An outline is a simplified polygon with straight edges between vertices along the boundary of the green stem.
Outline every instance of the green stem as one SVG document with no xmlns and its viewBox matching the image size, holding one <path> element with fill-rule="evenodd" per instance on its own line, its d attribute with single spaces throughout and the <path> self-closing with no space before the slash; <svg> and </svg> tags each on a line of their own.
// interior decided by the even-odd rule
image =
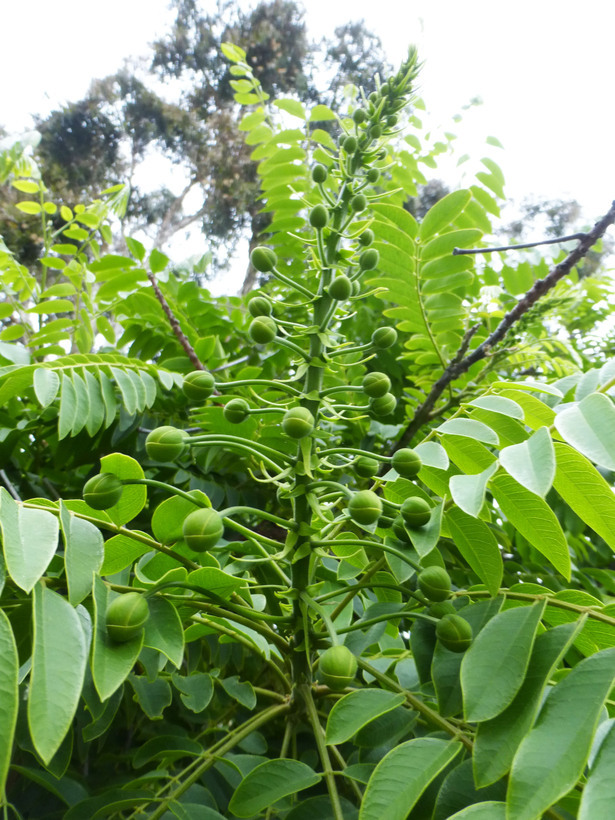
<svg viewBox="0 0 615 820">
<path fill-rule="evenodd" d="M 275 523 L 287 530 L 295 531 L 298 527 L 295 523 L 282 518 L 266 511 L 248 506 L 240 505 L 229 507 L 218 512 L 224 518 L 230 517 L 234 515 L 247 513 Z"/>
<path fill-rule="evenodd" d="M 324 734 L 313 698 L 311 690 L 308 686 L 302 685 L 301 690 L 301 694 L 312 729 L 321 762 L 335 820 L 344 820 L 344 819 L 334 774 L 325 742 Z"/>
<path fill-rule="evenodd" d="M 270 387 L 272 389 L 280 390 L 296 396 L 302 395 L 298 389 L 281 381 L 275 381 L 264 379 L 243 379 L 227 382 L 216 382 L 216 386 L 219 390 L 232 389 L 239 387 L 255 385 L 262 385 Z"/>
</svg>

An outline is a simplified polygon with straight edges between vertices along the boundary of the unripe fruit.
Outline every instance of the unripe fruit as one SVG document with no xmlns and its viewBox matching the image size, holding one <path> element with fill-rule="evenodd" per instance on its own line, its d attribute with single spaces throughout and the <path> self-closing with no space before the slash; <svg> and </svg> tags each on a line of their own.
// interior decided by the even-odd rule
<svg viewBox="0 0 615 820">
<path fill-rule="evenodd" d="M 380 349 L 385 349 L 390 347 L 396 343 L 398 337 L 397 332 L 393 327 L 379 327 L 373 333 L 371 339 L 373 345 Z"/>
<path fill-rule="evenodd" d="M 359 295 L 361 291 L 361 286 L 359 281 L 357 280 L 353 280 L 352 283 L 352 289 L 351 294 L 354 298 L 355 297 Z"/>
<path fill-rule="evenodd" d="M 266 296 L 259 295 L 252 297 L 248 303 L 248 311 L 252 317 L 269 316 L 272 312 L 273 306 L 270 300 Z"/>
<path fill-rule="evenodd" d="M 429 566 L 418 574 L 418 587 L 428 600 L 435 602 L 442 602 L 446 600 L 450 597 L 451 589 L 451 579 L 448 573 L 443 567 L 437 566 Z"/>
<path fill-rule="evenodd" d="M 328 212 L 326 207 L 322 204 L 318 204 L 312 208 L 309 215 L 309 222 L 312 227 L 318 230 L 325 228 L 328 222 Z"/>
<path fill-rule="evenodd" d="M 353 136 L 349 136 L 344 139 L 343 143 L 343 147 L 347 154 L 353 154 L 357 150 L 358 144 L 357 139 Z"/>
<path fill-rule="evenodd" d="M 353 284 L 349 278 L 344 274 L 340 274 L 332 281 L 328 288 L 328 292 L 331 297 L 332 298 L 337 301 L 343 301 L 347 299 L 351 296 L 353 288 Z"/>
<path fill-rule="evenodd" d="M 431 616 L 439 619 L 449 614 L 456 614 L 455 608 L 451 602 L 447 600 L 435 603 L 434 603 L 428 608 L 427 613 Z"/>
<path fill-rule="evenodd" d="M 393 394 L 387 392 L 382 396 L 370 399 L 370 412 L 377 417 L 382 417 L 390 415 L 395 409 L 397 404 L 397 400 Z"/>
<path fill-rule="evenodd" d="M 311 174 L 313 182 L 320 184 L 324 183 L 326 181 L 328 174 L 328 170 L 324 165 L 320 164 L 316 164 L 313 168 Z"/>
<path fill-rule="evenodd" d="M 454 614 L 447 614 L 436 624 L 436 636 L 444 647 L 452 652 L 462 653 L 471 645 L 473 636 L 471 625 L 461 616 Z"/>
<path fill-rule="evenodd" d="M 363 478 L 369 478 L 377 474 L 379 468 L 379 464 L 378 460 L 364 456 L 357 459 L 354 463 L 354 469 L 357 475 Z"/>
<path fill-rule="evenodd" d="M 285 414 L 282 421 L 282 427 L 285 433 L 290 437 L 296 439 L 301 439 L 307 436 L 313 431 L 315 424 L 315 420 L 313 415 L 307 408 L 298 406 L 290 409 Z"/>
<path fill-rule="evenodd" d="M 367 206 L 367 201 L 366 197 L 362 194 L 356 194 L 351 200 L 350 204 L 353 211 L 357 213 L 361 212 L 365 210 Z"/>
<path fill-rule="evenodd" d="M 247 402 L 243 399 L 239 398 L 229 400 L 223 410 L 224 419 L 233 424 L 240 424 L 247 418 L 250 412 L 250 408 Z"/>
<path fill-rule="evenodd" d="M 277 263 L 277 255 L 270 249 L 263 246 L 258 246 L 251 252 L 251 261 L 254 268 L 260 272 L 271 272 Z"/>
<path fill-rule="evenodd" d="M 274 319 L 269 316 L 257 316 L 251 323 L 248 329 L 248 334 L 253 341 L 258 344 L 266 344 L 272 342 L 275 338 L 277 334 L 277 325 Z"/>
<path fill-rule="evenodd" d="M 84 501 L 93 509 L 98 510 L 105 510 L 115 505 L 120 500 L 123 489 L 123 485 L 120 479 L 116 475 L 109 473 L 101 473 L 89 479 L 84 486 L 82 493 Z"/>
<path fill-rule="evenodd" d="M 107 632 L 114 641 L 121 643 L 129 641 L 140 635 L 149 616 L 149 609 L 147 601 L 142 594 L 135 592 L 130 592 L 121 595 L 113 600 L 106 610 L 105 620 Z"/>
<path fill-rule="evenodd" d="M 379 252 L 374 248 L 369 248 L 360 255 L 359 264 L 361 270 L 374 270 L 377 266 L 379 262 Z"/>
<path fill-rule="evenodd" d="M 366 112 L 362 109 L 359 108 L 354 111 L 352 117 L 355 124 L 359 125 L 366 121 Z"/>
<path fill-rule="evenodd" d="M 410 537 L 406 529 L 405 525 L 404 520 L 400 515 L 394 519 L 392 527 L 395 535 L 398 539 L 404 543 L 410 543 Z"/>
<path fill-rule="evenodd" d="M 209 398 L 213 393 L 215 389 L 215 379 L 213 375 L 207 371 L 197 370 L 185 375 L 182 387 L 185 396 L 190 400 L 196 402 L 203 401 Z"/>
<path fill-rule="evenodd" d="M 407 448 L 402 448 L 394 453 L 392 460 L 392 467 L 397 471 L 400 476 L 410 479 L 414 478 L 419 472 L 422 466 L 421 460 L 414 450 Z"/>
<path fill-rule="evenodd" d="M 185 447 L 185 434 L 180 430 L 171 426 L 161 426 L 149 433 L 145 441 L 145 448 L 148 456 L 152 459 L 161 462 L 171 462 L 180 456 Z"/>
<path fill-rule="evenodd" d="M 412 528 L 416 528 L 427 524 L 431 516 L 431 507 L 427 501 L 419 497 L 411 497 L 404 500 L 400 511 L 406 525 Z"/>
<path fill-rule="evenodd" d="M 389 116 L 388 115 L 386 122 L 386 124 L 388 128 L 392 128 L 396 126 L 398 122 L 398 118 L 397 115 L 393 114 Z"/>
<path fill-rule="evenodd" d="M 211 508 L 203 508 L 194 511 L 185 518 L 182 531 L 184 540 L 191 549 L 196 552 L 203 552 L 215 546 L 222 536 L 224 529 L 223 521 L 219 514 Z"/>
<path fill-rule="evenodd" d="M 371 167 L 366 173 L 366 177 L 369 182 L 373 184 L 377 182 L 380 176 L 380 172 L 379 169 Z"/>
<path fill-rule="evenodd" d="M 348 504 L 348 511 L 352 519 L 358 523 L 364 525 L 369 525 L 375 523 L 382 513 L 382 503 L 379 497 L 373 492 L 369 490 L 364 490 L 353 494 Z"/>
<path fill-rule="evenodd" d="M 340 691 L 353 682 L 357 669 L 357 662 L 356 658 L 349 648 L 343 645 L 339 645 L 330 647 L 321 654 L 319 664 L 319 679 L 330 688 L 335 691 Z"/>
<path fill-rule="evenodd" d="M 375 92 L 371 92 L 368 99 L 374 104 L 378 102 L 380 97 L 378 93 L 378 92 L 373 91 Z"/>
<path fill-rule="evenodd" d="M 368 228 L 358 237 L 358 241 L 362 246 L 366 247 L 372 244 L 375 238 L 375 234 L 372 230 Z"/>
<path fill-rule="evenodd" d="M 363 379 L 362 383 L 362 387 L 366 395 L 371 398 L 377 398 L 382 396 L 389 392 L 391 385 L 390 378 L 384 373 L 375 371 L 366 374 Z"/>
<path fill-rule="evenodd" d="M 382 127 L 378 124 L 373 124 L 369 130 L 369 134 L 372 139 L 379 139 L 382 135 Z"/>
</svg>

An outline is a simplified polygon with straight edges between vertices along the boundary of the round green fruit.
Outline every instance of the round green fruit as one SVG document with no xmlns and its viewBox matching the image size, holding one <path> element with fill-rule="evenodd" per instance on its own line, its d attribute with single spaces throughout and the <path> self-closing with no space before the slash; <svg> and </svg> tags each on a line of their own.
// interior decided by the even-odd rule
<svg viewBox="0 0 615 820">
<path fill-rule="evenodd" d="M 375 234 L 372 230 L 368 228 L 362 232 L 358 238 L 359 245 L 366 247 L 372 244 L 375 238 Z"/>
<path fill-rule="evenodd" d="M 379 252 L 374 248 L 369 248 L 360 255 L 359 264 L 360 268 L 365 271 L 374 270 L 378 266 L 379 260 Z"/>
<path fill-rule="evenodd" d="M 366 175 L 367 181 L 374 185 L 378 181 L 380 177 L 380 173 L 379 169 L 372 167 L 367 171 Z"/>
<path fill-rule="evenodd" d="M 313 181 L 317 184 L 323 184 L 326 180 L 328 176 L 328 171 L 326 167 L 319 163 L 313 167 L 311 175 Z"/>
<path fill-rule="evenodd" d="M 447 614 L 436 624 L 436 635 L 443 646 L 451 651 L 459 653 L 465 652 L 471 644 L 473 635 L 471 625 L 462 617 L 456 614 Z"/>
<path fill-rule="evenodd" d="M 171 426 L 161 426 L 149 433 L 145 441 L 145 448 L 148 456 L 155 461 L 164 462 L 171 462 L 178 458 L 184 450 L 186 437 L 183 431 Z"/>
<path fill-rule="evenodd" d="M 107 632 L 114 642 L 122 643 L 129 641 L 139 636 L 149 616 L 149 609 L 147 601 L 142 594 L 135 592 L 131 592 L 120 595 L 111 602 L 106 611 L 105 620 Z"/>
<path fill-rule="evenodd" d="M 362 525 L 370 525 L 376 522 L 382 513 L 383 508 L 380 498 L 373 492 L 369 490 L 364 490 L 353 494 L 348 504 L 348 511 L 352 519 L 356 522 Z"/>
<path fill-rule="evenodd" d="M 392 346 L 396 343 L 398 337 L 397 332 L 393 327 L 379 327 L 373 333 L 371 339 L 373 345 L 379 349 L 386 349 Z"/>
<path fill-rule="evenodd" d="M 406 529 L 405 525 L 404 520 L 401 515 L 395 518 L 392 525 L 393 530 L 395 535 L 401 542 L 406 544 L 410 543 L 410 537 Z"/>
<path fill-rule="evenodd" d="M 189 514 L 184 521 L 183 526 L 183 537 L 188 546 L 195 552 L 203 552 L 215 546 L 223 535 L 224 527 L 223 521 L 219 514 L 214 510 L 210 508 L 201 508 Z"/>
<path fill-rule="evenodd" d="M 332 281 L 328 288 L 328 292 L 331 298 L 337 301 L 345 301 L 352 295 L 353 285 L 352 281 L 345 274 L 340 274 Z"/>
<path fill-rule="evenodd" d="M 406 525 L 412 528 L 416 528 L 427 524 L 431 516 L 431 507 L 427 501 L 420 497 L 415 496 L 405 499 L 401 506 L 401 515 Z"/>
<path fill-rule="evenodd" d="M 370 127 L 369 133 L 370 137 L 375 140 L 380 138 L 382 135 L 382 128 L 379 124 L 375 124 Z"/>
<path fill-rule="evenodd" d="M 366 113 L 363 109 L 359 108 L 352 113 L 352 118 L 355 124 L 359 125 L 366 121 Z"/>
<path fill-rule="evenodd" d="M 336 691 L 340 691 L 350 685 L 354 679 L 356 674 L 358 664 L 356 658 L 349 648 L 343 645 L 338 645 L 330 647 L 324 651 L 320 657 L 319 666 L 319 679 L 332 690 Z"/>
<path fill-rule="evenodd" d="M 233 424 L 240 424 L 247 418 L 250 413 L 250 408 L 247 402 L 243 399 L 239 398 L 235 398 L 228 401 L 223 410 L 224 419 Z"/>
<path fill-rule="evenodd" d="M 418 587 L 428 600 L 435 602 L 441 602 L 445 601 L 450 597 L 451 589 L 451 579 L 448 573 L 443 567 L 437 566 L 430 566 L 420 572 L 418 576 Z"/>
<path fill-rule="evenodd" d="M 375 371 L 366 374 L 363 379 L 362 383 L 362 387 L 366 395 L 370 398 L 379 398 L 389 392 L 391 385 L 390 378 L 384 373 Z"/>
<path fill-rule="evenodd" d="M 309 222 L 312 227 L 318 230 L 324 229 L 328 223 L 329 214 L 326 207 L 322 204 L 318 204 L 312 208 L 309 214 Z"/>
<path fill-rule="evenodd" d="M 384 417 L 389 415 L 396 409 L 397 401 L 393 394 L 387 392 L 383 395 L 379 397 L 370 399 L 370 412 L 377 417 Z"/>
<path fill-rule="evenodd" d="M 282 420 L 282 428 L 287 435 L 294 439 L 301 439 L 307 436 L 313 431 L 315 424 L 315 420 L 313 415 L 307 408 L 298 406 L 290 409 L 285 414 Z"/>
<path fill-rule="evenodd" d="M 197 402 L 203 401 L 211 397 L 215 389 L 215 379 L 212 373 L 202 370 L 197 370 L 185 375 L 182 388 L 185 395 L 190 401 Z"/>
<path fill-rule="evenodd" d="M 370 457 L 362 456 L 355 461 L 353 466 L 356 474 L 363 478 L 370 478 L 377 474 L 379 467 L 379 461 Z"/>
<path fill-rule="evenodd" d="M 351 208 L 354 212 L 359 213 L 363 211 L 367 208 L 367 201 L 366 197 L 362 194 L 356 194 L 352 199 L 350 203 Z"/>
<path fill-rule="evenodd" d="M 370 93 L 369 97 L 369 101 L 375 104 L 379 101 L 380 97 L 379 93 L 375 91 Z"/>
<path fill-rule="evenodd" d="M 351 154 L 355 153 L 358 147 L 358 142 L 355 136 L 349 136 L 344 139 L 343 143 L 343 147 L 347 154 Z"/>
<path fill-rule="evenodd" d="M 422 466 L 421 458 L 411 448 L 402 448 L 394 453 L 392 460 L 392 466 L 400 476 L 410 479 L 414 478 L 419 472 Z"/>
<path fill-rule="evenodd" d="M 123 489 L 123 485 L 120 479 L 116 475 L 109 473 L 101 473 L 89 479 L 84 486 L 82 493 L 84 501 L 93 509 L 98 510 L 106 510 L 118 503 L 121 497 Z"/>
<path fill-rule="evenodd" d="M 253 341 L 258 344 L 267 344 L 273 341 L 277 334 L 277 325 L 274 319 L 269 316 L 257 316 L 251 323 L 248 330 L 248 334 Z"/>
<path fill-rule="evenodd" d="M 270 316 L 274 307 L 268 297 L 261 295 L 256 295 L 251 298 L 248 303 L 248 311 L 252 317 Z"/>
<path fill-rule="evenodd" d="M 361 286 L 359 281 L 357 280 L 353 280 L 352 283 L 352 290 L 351 295 L 354 297 L 360 295 L 361 291 Z"/>
<path fill-rule="evenodd" d="M 277 255 L 270 249 L 263 246 L 257 246 L 252 252 L 250 257 L 252 265 L 257 271 L 265 273 L 272 271 L 277 263 Z"/>
</svg>

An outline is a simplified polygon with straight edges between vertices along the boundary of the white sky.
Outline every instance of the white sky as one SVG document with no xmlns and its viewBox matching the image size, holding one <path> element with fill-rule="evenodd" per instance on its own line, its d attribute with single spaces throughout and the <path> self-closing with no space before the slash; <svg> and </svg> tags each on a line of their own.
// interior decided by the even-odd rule
<svg viewBox="0 0 615 820">
<path fill-rule="evenodd" d="M 552 198 L 568 195 L 579 201 L 588 220 L 605 213 L 615 196 L 615 108 L 613 101 L 615 73 L 615 4 L 609 0 L 523 0 L 508 3 L 493 0 L 303 0 L 309 34 L 314 38 L 331 33 L 337 24 L 362 18 L 381 38 L 394 65 L 404 56 L 408 43 L 417 43 L 424 66 L 420 81 L 422 95 L 434 119 L 459 135 L 460 153 L 467 152 L 478 159 L 486 153 L 484 142 L 488 134 L 498 137 L 506 149 L 494 155 L 505 172 L 507 195 L 518 200 L 531 193 Z M 28 0 L 20 3 L 0 0 L 2 24 L 0 39 L 0 123 L 15 133 L 32 126 L 28 113 L 42 113 L 85 94 L 91 79 L 115 71 L 126 57 L 147 53 L 147 43 L 164 32 L 169 16 L 166 0 L 109 0 L 61 6 L 48 0 Z M 463 122 L 451 127 L 451 117 L 473 97 L 481 97 L 484 104 L 465 113 Z M 211 0 L 203 0 L 204 6 L 213 8 Z M 256 0 L 245 0 L 245 5 L 256 5 Z"/>
</svg>

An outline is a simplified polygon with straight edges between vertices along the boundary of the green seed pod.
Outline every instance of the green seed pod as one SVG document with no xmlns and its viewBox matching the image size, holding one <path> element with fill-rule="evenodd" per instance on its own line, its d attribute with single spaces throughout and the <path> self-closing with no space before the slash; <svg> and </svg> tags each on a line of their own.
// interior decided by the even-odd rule
<svg viewBox="0 0 615 820">
<path fill-rule="evenodd" d="M 410 537 L 406 529 L 405 525 L 404 520 L 400 515 L 395 518 L 392 526 L 395 536 L 401 541 L 406 544 L 410 543 Z"/>
<path fill-rule="evenodd" d="M 365 210 L 367 206 L 367 201 L 366 197 L 362 194 L 356 194 L 351 200 L 350 204 L 351 208 L 354 212 L 359 213 Z"/>
<path fill-rule="evenodd" d="M 250 408 L 247 402 L 241 398 L 235 398 L 228 401 L 223 410 L 224 419 L 233 424 L 240 424 L 247 418 L 250 412 Z"/>
<path fill-rule="evenodd" d="M 261 295 L 256 295 L 251 298 L 248 303 L 248 310 L 251 316 L 255 318 L 262 316 L 270 316 L 273 309 L 273 305 L 268 297 Z"/>
<path fill-rule="evenodd" d="M 352 295 L 353 283 L 346 275 L 340 274 L 332 281 L 328 288 L 328 292 L 331 297 L 332 298 L 337 301 L 345 301 Z"/>
<path fill-rule="evenodd" d="M 359 264 L 361 270 L 374 270 L 378 266 L 379 260 L 379 253 L 377 249 L 373 248 L 369 248 L 360 255 Z"/>
<path fill-rule="evenodd" d="M 257 271 L 265 273 L 272 271 L 277 263 L 277 256 L 271 249 L 263 246 L 258 246 L 251 252 L 251 261 L 253 266 Z"/>
<path fill-rule="evenodd" d="M 107 608 L 105 619 L 107 632 L 114 642 L 123 643 L 129 641 L 140 635 L 149 616 L 149 609 L 147 601 L 143 595 L 137 592 L 130 592 L 121 595 L 113 600 Z"/>
<path fill-rule="evenodd" d="M 430 616 L 440 619 L 449 614 L 456 614 L 455 608 L 451 602 L 447 600 L 440 602 L 431 604 L 427 611 Z"/>
<path fill-rule="evenodd" d="M 353 280 L 352 283 L 352 289 L 351 294 L 353 297 L 357 297 L 361 292 L 361 286 L 359 281 L 357 280 Z"/>
<path fill-rule="evenodd" d="M 473 635 L 471 625 L 462 617 L 456 614 L 447 614 L 436 624 L 436 636 L 444 647 L 451 651 L 459 653 L 465 652 L 471 644 Z"/>
<path fill-rule="evenodd" d="M 184 450 L 186 441 L 186 435 L 180 430 L 171 426 L 161 426 L 149 433 L 145 441 L 145 448 L 148 456 L 155 461 L 164 462 L 171 462 L 178 458 Z"/>
<path fill-rule="evenodd" d="M 347 136 L 343 141 L 342 145 L 347 154 L 351 154 L 355 153 L 358 147 L 358 142 L 355 136 Z"/>
<path fill-rule="evenodd" d="M 353 112 L 352 118 L 355 124 L 359 125 L 363 123 L 367 119 L 366 113 L 363 109 L 359 108 Z"/>
<path fill-rule="evenodd" d="M 372 230 L 368 228 L 362 232 L 358 238 L 359 245 L 366 247 L 372 244 L 375 238 L 375 234 Z"/>
<path fill-rule="evenodd" d="M 428 567 L 419 573 L 418 578 L 418 587 L 428 600 L 435 602 L 441 602 L 446 600 L 450 597 L 451 589 L 451 579 L 447 571 L 442 567 L 434 565 Z"/>
<path fill-rule="evenodd" d="M 309 214 L 309 222 L 312 227 L 318 230 L 324 229 L 328 223 L 328 212 L 326 207 L 322 204 L 318 204 L 312 208 Z"/>
<path fill-rule="evenodd" d="M 375 105 L 380 99 L 380 94 L 379 96 L 378 92 L 374 91 L 375 92 L 371 92 L 368 99 L 371 102 Z"/>
<path fill-rule="evenodd" d="M 382 513 L 383 508 L 380 498 L 373 492 L 369 490 L 364 490 L 353 494 L 348 504 L 348 511 L 352 519 L 358 523 L 364 525 L 369 525 L 375 523 Z"/>
<path fill-rule="evenodd" d="M 430 520 L 432 507 L 421 497 L 415 496 L 405 499 L 401 506 L 400 511 L 405 523 L 408 527 L 415 528 L 425 525 Z"/>
<path fill-rule="evenodd" d="M 318 162 L 313 168 L 311 174 L 313 182 L 319 184 L 323 184 L 326 180 L 328 176 L 328 171 L 326 167 Z"/>
<path fill-rule="evenodd" d="M 209 398 L 213 393 L 215 389 L 215 378 L 211 373 L 201 370 L 196 370 L 186 375 L 183 382 L 182 389 L 186 397 L 193 402 L 200 402 Z"/>
<path fill-rule="evenodd" d="M 367 170 L 366 177 L 371 184 L 375 184 L 379 180 L 380 176 L 380 172 L 378 168 L 373 167 Z"/>
<path fill-rule="evenodd" d="M 390 415 L 395 410 L 397 403 L 397 401 L 394 395 L 390 393 L 385 393 L 384 395 L 379 397 L 370 399 L 370 412 L 377 417 L 382 417 Z"/>
<path fill-rule="evenodd" d="M 363 456 L 358 458 L 353 465 L 357 475 L 363 478 L 370 478 L 378 473 L 379 465 L 379 461 L 372 458 Z"/>
<path fill-rule="evenodd" d="M 195 552 L 203 552 L 215 546 L 223 535 L 224 529 L 223 521 L 219 514 L 211 508 L 202 508 L 190 513 L 185 519 L 183 525 L 183 537 L 188 546 Z"/>
<path fill-rule="evenodd" d="M 379 124 L 375 124 L 370 127 L 369 132 L 370 137 L 375 140 L 380 138 L 382 135 L 382 128 Z"/>
<path fill-rule="evenodd" d="M 375 330 L 371 338 L 372 344 L 379 349 L 386 349 L 392 346 L 396 343 L 398 336 L 397 331 L 391 327 L 380 327 Z"/>
<path fill-rule="evenodd" d="M 121 497 L 123 489 L 123 485 L 120 479 L 116 475 L 109 473 L 103 473 L 90 478 L 83 487 L 82 495 L 84 500 L 92 509 L 99 510 L 106 510 L 118 503 Z"/>
<path fill-rule="evenodd" d="M 398 119 L 397 115 L 393 114 L 388 116 L 386 122 L 387 128 L 393 128 L 397 125 L 398 121 Z"/>
<path fill-rule="evenodd" d="M 321 681 L 331 689 L 335 691 L 340 691 L 350 685 L 354 679 L 356 674 L 358 664 L 356 658 L 349 648 L 343 645 L 339 645 L 330 647 L 324 651 L 320 657 L 318 672 L 318 676 Z"/>
<path fill-rule="evenodd" d="M 253 341 L 258 344 L 266 344 L 272 342 L 275 338 L 277 334 L 277 325 L 274 319 L 270 316 L 258 316 L 253 319 L 248 329 L 248 334 Z"/>
<path fill-rule="evenodd" d="M 292 408 L 285 413 L 282 422 L 282 427 L 286 435 L 294 439 L 301 439 L 309 435 L 313 431 L 315 424 L 315 420 L 313 414 L 305 407 L 298 406 Z"/>
<path fill-rule="evenodd" d="M 388 393 L 391 387 L 391 383 L 389 378 L 385 373 L 374 371 L 366 374 L 362 381 L 362 387 L 366 395 L 371 398 L 377 398 L 383 396 Z"/>
<path fill-rule="evenodd" d="M 419 472 L 422 466 L 421 460 L 414 450 L 407 448 L 402 448 L 394 453 L 392 460 L 392 467 L 397 471 L 400 476 L 410 479 L 414 478 Z"/>
</svg>

